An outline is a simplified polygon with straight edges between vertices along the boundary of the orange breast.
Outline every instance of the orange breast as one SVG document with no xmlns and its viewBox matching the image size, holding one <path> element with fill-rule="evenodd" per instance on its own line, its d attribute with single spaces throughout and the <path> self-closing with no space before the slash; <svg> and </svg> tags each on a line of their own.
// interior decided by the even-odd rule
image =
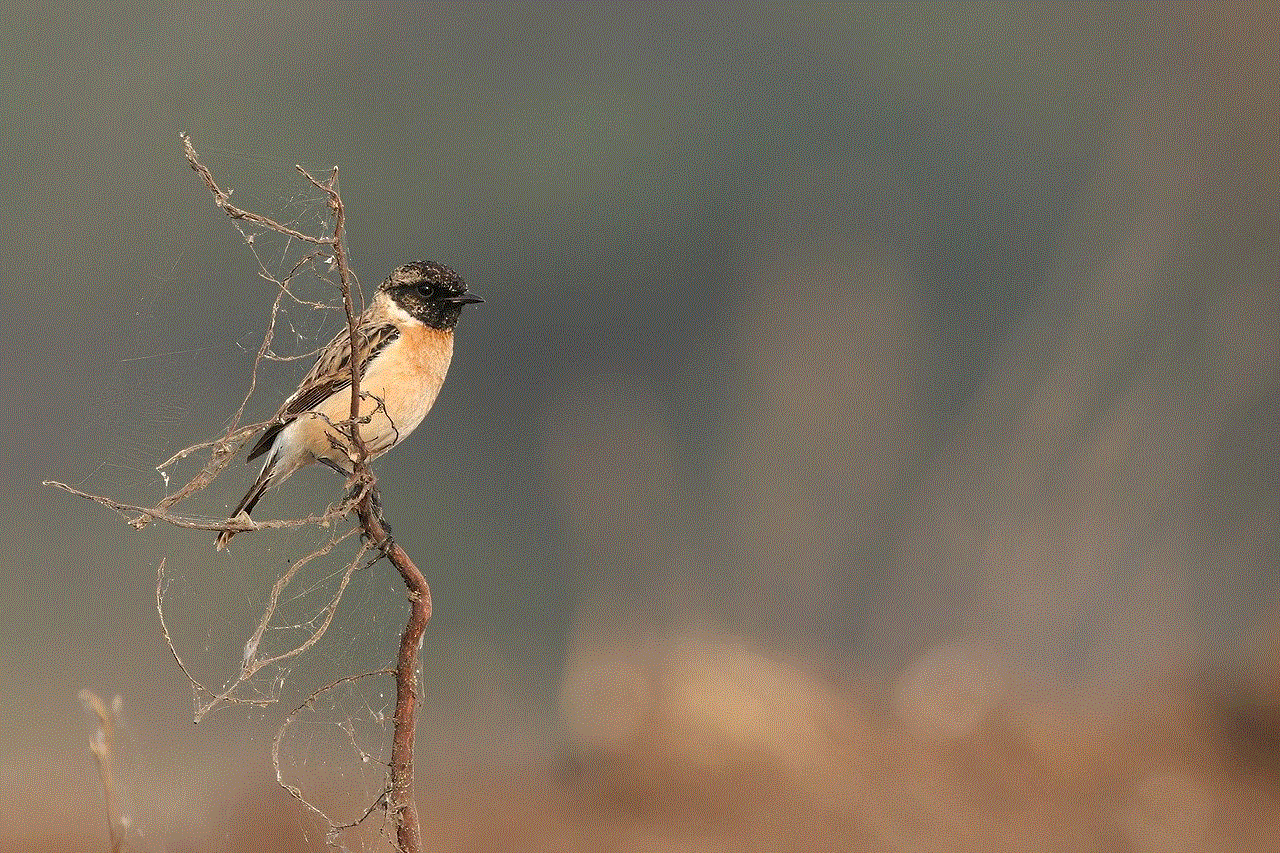
<svg viewBox="0 0 1280 853">
<path fill-rule="evenodd" d="M 454 334 L 416 325 L 403 329 L 399 338 L 386 347 L 367 367 L 360 386 L 363 398 L 360 403 L 361 417 L 369 417 L 369 422 L 361 425 L 361 436 L 370 454 L 375 456 L 385 452 L 400 442 L 420 424 L 432 406 L 444 381 L 452 356 Z M 344 389 L 323 402 L 316 410 L 334 424 L 347 420 L 350 414 L 350 389 Z M 317 435 L 319 447 L 313 444 L 312 451 L 316 456 L 332 458 L 336 451 L 329 447 L 328 438 Z M 332 435 L 336 430 L 327 427 L 324 432 Z"/>
</svg>

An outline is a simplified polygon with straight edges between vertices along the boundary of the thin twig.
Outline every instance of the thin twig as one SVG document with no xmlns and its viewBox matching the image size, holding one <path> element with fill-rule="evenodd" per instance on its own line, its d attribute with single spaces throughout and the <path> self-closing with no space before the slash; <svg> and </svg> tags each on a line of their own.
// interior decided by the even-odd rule
<svg viewBox="0 0 1280 853">
<path fill-rule="evenodd" d="M 214 194 L 217 205 L 232 219 L 250 221 L 277 232 L 314 245 L 331 245 L 335 238 L 320 238 L 297 231 L 268 218 L 237 207 L 230 203 L 230 194 L 217 185 L 208 169 L 200 162 L 188 134 L 181 132 L 180 137 L 183 142 L 185 156 L 189 164 L 202 178 L 207 186 Z"/>
<path fill-rule="evenodd" d="M 262 637 L 279 603 L 281 595 L 298 571 L 314 559 L 327 555 L 339 544 L 357 532 L 359 528 L 354 528 L 336 537 L 325 546 L 294 562 L 287 571 L 282 574 L 273 587 L 268 604 L 251 639 L 247 645 L 240 680 L 247 680 L 264 667 L 277 664 L 302 653 L 319 641 L 331 622 L 342 595 L 354 572 L 358 570 L 365 555 L 371 548 L 364 543 L 345 569 L 338 587 L 327 605 L 321 609 L 317 615 L 323 614 L 322 620 L 312 631 L 303 643 L 286 651 L 263 659 L 257 656 Z"/>
<path fill-rule="evenodd" d="M 124 517 L 136 528 L 141 528 L 146 522 L 139 523 L 133 516 L 138 513 L 146 518 L 162 521 L 174 526 L 190 529 L 217 531 L 232 529 L 238 531 L 290 528 L 312 525 L 326 526 L 350 513 L 354 504 L 350 498 L 330 508 L 323 514 L 294 519 L 270 520 L 258 522 L 241 519 L 216 520 L 174 515 L 160 509 L 124 503 L 107 497 L 91 494 L 57 481 L 43 481 L 43 485 L 58 488 L 111 509 Z"/>
<path fill-rule="evenodd" d="M 353 575 L 359 568 L 370 547 L 364 544 L 343 571 L 337 588 L 311 621 L 318 617 L 320 621 L 312 626 L 304 640 L 284 651 L 265 657 L 259 656 L 262 638 L 273 618 L 284 591 L 300 570 L 313 560 L 328 555 L 341 543 L 359 531 L 359 526 L 331 538 L 327 544 L 296 561 L 279 577 L 274 585 L 267 604 L 252 635 L 246 643 L 239 675 L 220 691 L 211 690 L 195 679 L 181 658 L 173 642 L 165 617 L 163 600 L 165 589 L 164 560 L 160 564 L 157 575 L 156 606 L 165 640 L 173 657 L 191 685 L 193 693 L 194 722 L 199 722 L 223 704 L 243 704 L 263 706 L 274 703 L 274 697 L 246 697 L 239 692 L 263 668 L 281 664 L 304 653 L 320 641 L 330 626 L 338 606 Z"/>
<path fill-rule="evenodd" d="M 193 700 L 196 706 L 196 718 L 199 719 L 199 692 L 210 692 L 199 682 L 194 678 L 178 652 L 168 628 L 164 613 L 163 598 L 166 590 L 165 573 L 166 558 L 162 558 L 158 567 L 155 597 L 156 605 L 163 636 L 169 649 L 177 664 L 192 686 L 193 694 Z"/>
<path fill-rule="evenodd" d="M 325 194 L 334 227 L 331 236 L 311 236 L 270 218 L 237 207 L 200 160 L 188 134 L 181 135 L 185 158 L 215 197 L 216 204 L 233 220 L 248 222 L 315 248 L 295 264 L 283 281 L 268 273 L 256 250 L 261 276 L 279 287 L 271 312 L 271 323 L 256 354 L 249 389 L 221 439 L 180 450 L 157 469 L 162 470 L 198 451 L 209 450 L 208 462 L 191 480 L 153 507 L 144 507 L 89 493 L 60 482 L 46 480 L 47 484 L 114 510 L 139 530 L 154 519 L 181 528 L 216 531 L 244 531 L 317 525 L 326 526 L 355 510 L 366 542 L 344 571 L 336 593 L 311 621 L 319 620 L 305 640 L 290 650 L 268 657 L 258 657 L 260 642 L 274 615 L 284 590 L 306 562 L 327 555 L 356 530 L 331 537 L 329 543 L 300 560 L 277 579 L 268 604 L 246 646 L 240 675 L 224 691 L 211 691 L 193 677 L 177 651 L 164 616 L 165 566 L 163 559 L 157 573 L 156 602 L 164 638 L 180 669 L 192 685 L 197 721 L 219 704 L 230 703 L 267 704 L 275 699 L 246 697 L 240 693 L 247 681 L 266 666 L 277 665 L 310 649 L 327 630 L 353 572 L 359 568 L 367 552 L 376 549 L 396 567 L 408 589 L 410 612 L 400 643 L 395 671 L 396 700 L 389 780 L 385 791 L 357 822 L 363 821 L 382 801 L 396 827 L 396 847 L 405 853 L 420 853 L 421 831 L 414 796 L 414 749 L 416 722 L 418 651 L 431 610 L 431 593 L 425 578 L 406 552 L 390 538 L 381 519 L 377 480 L 368 466 L 368 451 L 359 428 L 385 404 L 360 390 L 361 366 L 357 358 L 350 359 L 350 418 L 337 425 L 350 439 L 354 488 L 350 497 L 321 514 L 299 519 L 253 522 L 245 516 L 221 521 L 171 514 L 168 509 L 205 488 L 222 472 L 251 435 L 278 422 L 239 427 L 256 385 L 258 368 L 264 358 L 276 358 L 271 348 L 282 299 L 319 307 L 298 298 L 289 287 L 293 277 L 308 266 L 320 280 L 330 280 L 314 266 L 325 248 L 331 251 L 353 354 L 359 352 L 358 316 L 352 290 L 360 285 L 350 268 L 345 242 L 345 209 L 339 193 L 337 166 L 321 182 L 300 166 L 294 167 L 310 184 Z M 322 687 L 285 722 L 327 689 L 363 676 L 351 676 Z M 360 416 L 361 400 L 369 396 L 377 402 L 371 416 Z M 305 803 L 299 790 L 280 782 L 290 793 Z M 279 734 L 272 750 L 278 772 Z M 254 238 L 241 231 L 248 243 Z"/>
<path fill-rule="evenodd" d="M 308 809 L 326 821 L 329 827 L 329 839 L 331 843 L 338 832 L 362 824 L 379 806 L 384 804 L 391 789 L 389 785 L 368 805 L 363 813 L 354 820 L 346 823 L 335 823 L 331 817 L 303 795 L 302 788 L 285 781 L 280 761 L 281 742 L 288 731 L 293 725 L 299 713 L 314 704 L 321 695 L 339 686 L 369 677 L 381 675 L 396 675 L 396 671 L 391 669 L 382 669 L 339 678 L 317 689 L 303 702 L 291 711 L 278 730 L 273 740 L 272 751 L 272 760 L 277 776 L 277 783 Z"/>
</svg>

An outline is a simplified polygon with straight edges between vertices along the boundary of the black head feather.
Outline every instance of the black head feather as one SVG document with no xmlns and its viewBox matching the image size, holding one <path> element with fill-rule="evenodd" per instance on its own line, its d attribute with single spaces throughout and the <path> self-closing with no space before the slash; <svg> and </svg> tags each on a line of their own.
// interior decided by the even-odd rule
<svg viewBox="0 0 1280 853">
<path fill-rule="evenodd" d="M 402 309 L 429 327 L 441 330 L 452 330 L 457 324 L 463 307 L 467 304 L 482 302 L 480 297 L 468 293 L 466 284 L 456 272 L 445 265 L 429 261 L 419 261 L 402 266 L 393 271 L 380 287 Z"/>
</svg>

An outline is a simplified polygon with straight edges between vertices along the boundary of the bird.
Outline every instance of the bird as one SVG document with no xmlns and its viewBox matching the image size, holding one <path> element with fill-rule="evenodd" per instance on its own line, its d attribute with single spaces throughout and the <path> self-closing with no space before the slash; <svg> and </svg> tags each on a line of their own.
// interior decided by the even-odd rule
<svg viewBox="0 0 1280 853">
<path fill-rule="evenodd" d="M 425 260 L 402 265 L 389 274 L 357 321 L 355 357 L 360 368 L 359 433 L 370 461 L 402 442 L 423 420 L 437 399 L 452 358 L 455 328 L 464 306 L 485 301 L 469 291 L 463 279 L 447 265 Z M 248 517 L 267 490 L 276 487 L 303 467 L 318 461 L 349 478 L 358 454 L 350 439 L 352 339 L 345 328 L 325 346 L 295 392 L 286 399 L 248 455 L 248 462 L 265 455 L 266 459 L 255 482 L 228 518 Z M 237 530 L 223 529 L 217 537 L 217 550 L 224 550 Z"/>
</svg>

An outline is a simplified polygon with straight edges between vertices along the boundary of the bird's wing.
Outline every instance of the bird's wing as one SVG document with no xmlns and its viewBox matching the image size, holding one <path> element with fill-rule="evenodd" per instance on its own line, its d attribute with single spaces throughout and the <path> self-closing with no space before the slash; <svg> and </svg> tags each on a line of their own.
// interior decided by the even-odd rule
<svg viewBox="0 0 1280 853">
<path fill-rule="evenodd" d="M 300 414 L 311 410 L 335 393 L 350 386 L 351 338 L 349 331 L 345 329 L 338 333 L 323 350 L 295 393 L 285 401 L 274 419 L 275 423 L 267 429 L 254 446 L 248 457 L 250 461 L 266 452 L 280 431 Z M 362 376 L 374 358 L 400 335 L 399 329 L 384 316 L 362 318 L 356 330 L 359 363 Z"/>
</svg>

